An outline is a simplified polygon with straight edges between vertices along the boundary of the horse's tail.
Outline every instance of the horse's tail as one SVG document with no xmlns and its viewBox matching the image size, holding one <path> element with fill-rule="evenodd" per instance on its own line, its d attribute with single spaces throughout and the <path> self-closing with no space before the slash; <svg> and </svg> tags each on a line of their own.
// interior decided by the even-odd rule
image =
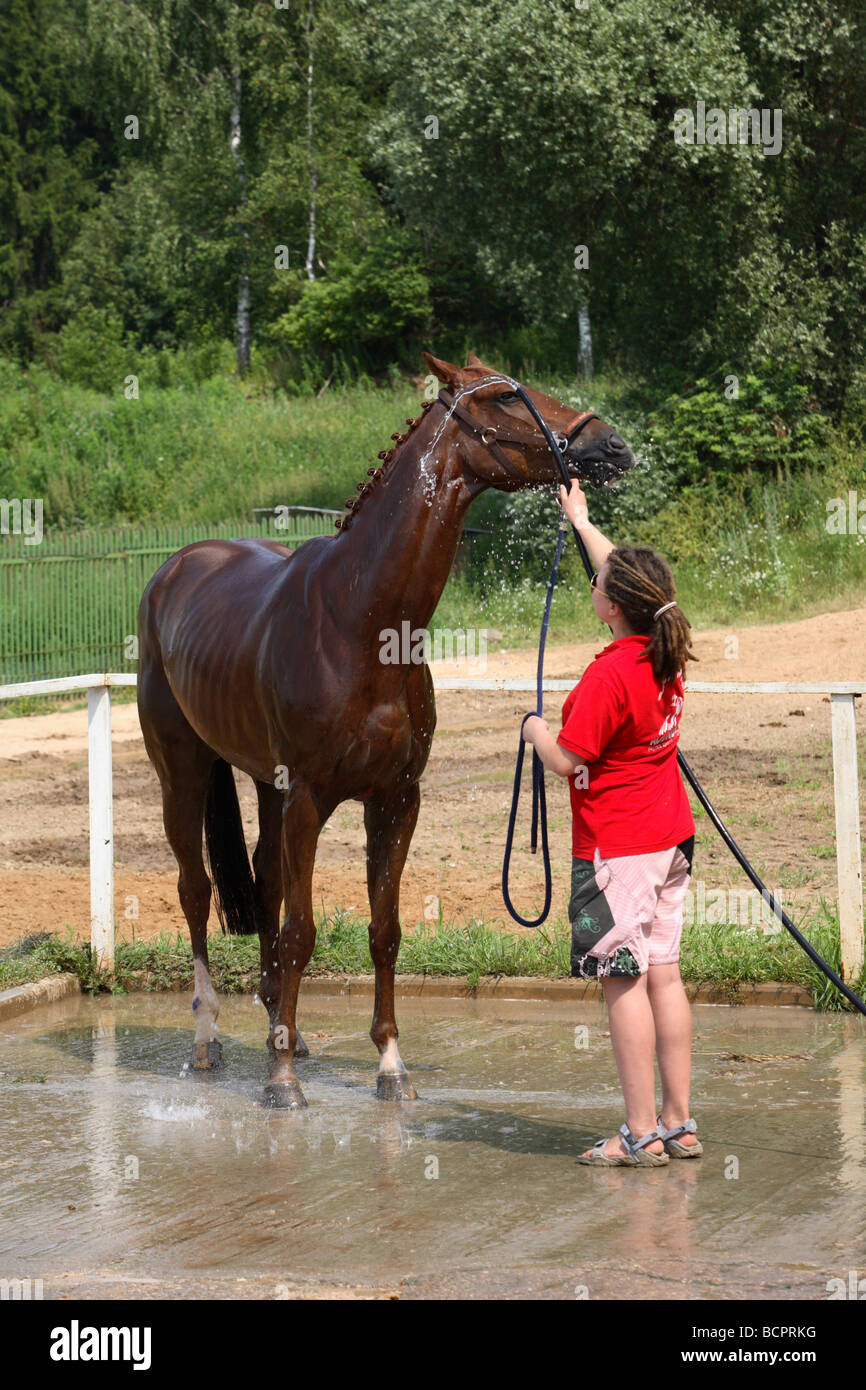
<svg viewBox="0 0 866 1390">
<path fill-rule="evenodd" d="M 257 912 L 253 878 L 246 846 L 233 772 L 230 764 L 222 759 L 216 759 L 206 797 L 204 820 L 206 850 L 214 891 L 214 903 L 222 928 L 230 934 L 248 934 L 257 930 Z"/>
</svg>

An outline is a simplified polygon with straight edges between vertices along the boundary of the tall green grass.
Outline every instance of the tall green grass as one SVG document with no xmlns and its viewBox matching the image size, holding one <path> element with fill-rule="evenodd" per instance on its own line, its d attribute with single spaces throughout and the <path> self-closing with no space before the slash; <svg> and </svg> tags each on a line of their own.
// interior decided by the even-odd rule
<svg viewBox="0 0 866 1390">
<path fill-rule="evenodd" d="M 381 450 L 391 446 L 390 434 L 405 427 L 405 417 L 418 414 L 423 393 L 407 383 L 386 391 L 366 384 L 330 389 L 321 397 L 291 399 L 273 393 L 257 394 L 233 379 L 216 378 L 193 387 L 156 388 L 143 383 L 138 400 L 125 400 L 121 391 L 109 396 L 56 380 L 43 370 L 33 368 L 26 374 L 0 370 L 0 496 L 44 498 L 44 523 L 68 527 L 128 522 L 214 522 L 249 514 L 253 507 L 283 504 L 341 507 Z"/>
<path fill-rule="evenodd" d="M 216 522 L 276 504 L 342 507 L 379 452 L 420 408 L 422 389 L 395 375 L 387 388 L 366 380 L 292 398 L 267 388 L 261 376 L 245 383 L 225 375 L 159 387 L 143 375 L 139 400 L 126 401 L 121 390 L 107 395 L 60 381 L 38 366 L 25 372 L 0 358 L 0 497 L 44 497 L 46 525 L 73 527 L 130 522 Z M 701 625 L 779 619 L 861 602 L 866 588 L 866 534 L 831 535 L 827 529 L 827 503 L 851 489 L 866 497 L 866 456 L 859 432 L 841 422 L 815 466 L 791 476 L 743 475 L 721 485 L 711 477 L 683 488 L 675 468 L 657 452 L 649 424 L 650 401 L 629 381 L 601 378 L 585 385 L 553 379 L 532 383 L 576 408 L 591 407 L 615 424 L 637 453 L 640 463 L 619 486 L 590 494 L 590 514 L 613 540 L 652 544 L 674 563 L 681 602 L 692 621 Z M 435 620 L 440 627 L 495 627 L 510 645 L 530 640 L 537 627 L 543 584 L 555 542 L 556 503 L 552 493 L 523 493 L 510 497 L 489 490 L 472 506 L 467 524 L 494 529 L 496 539 L 482 541 L 470 575 L 451 577 Z M 589 610 L 582 571 L 569 543 L 553 611 L 553 641 L 602 635 Z"/>
<path fill-rule="evenodd" d="M 518 936 L 475 919 L 463 925 L 419 923 L 403 935 L 398 962 L 399 973 L 458 977 L 471 989 L 482 979 L 521 976 L 558 979 L 570 976 L 570 928 L 558 919 L 529 936 Z M 811 991 L 816 1008 L 831 1010 L 851 1008 L 788 934 L 768 935 L 758 929 L 719 924 L 687 926 L 683 933 L 681 970 L 684 980 L 720 986 L 734 1000 L 741 985 L 764 982 L 790 982 Z M 192 986 L 192 953 L 187 937 L 165 935 L 155 940 L 117 944 L 115 973 L 98 972 L 88 946 L 75 943 L 69 930 L 66 935 L 37 936 L 0 952 L 0 988 L 8 988 L 61 970 L 75 973 L 85 990 L 123 992 L 131 988 L 157 990 Z M 369 974 L 372 970 L 366 921 L 348 912 L 338 910 L 331 914 L 317 913 L 317 938 L 308 974 Z M 254 991 L 258 980 L 259 950 L 257 937 L 214 936 L 209 942 L 212 976 L 217 991 L 230 994 Z M 836 971 L 840 969 L 839 925 L 832 909 L 826 908 L 805 929 L 810 941 Z M 866 987 L 866 968 L 854 986 L 862 995 Z"/>
</svg>

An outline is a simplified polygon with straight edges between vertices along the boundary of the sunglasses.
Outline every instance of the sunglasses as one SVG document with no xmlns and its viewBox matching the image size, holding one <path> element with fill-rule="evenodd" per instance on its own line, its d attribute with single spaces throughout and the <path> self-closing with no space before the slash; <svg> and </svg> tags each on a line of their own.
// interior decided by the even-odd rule
<svg viewBox="0 0 866 1390">
<path fill-rule="evenodd" d="M 606 593 L 598 587 L 598 572 L 594 572 L 590 580 L 591 589 L 603 596 L 607 597 Z"/>
</svg>

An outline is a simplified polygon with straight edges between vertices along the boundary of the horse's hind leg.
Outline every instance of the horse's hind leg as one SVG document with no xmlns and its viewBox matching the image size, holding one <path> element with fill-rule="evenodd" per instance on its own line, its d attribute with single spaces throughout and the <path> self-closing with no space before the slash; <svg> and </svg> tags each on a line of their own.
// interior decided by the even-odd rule
<svg viewBox="0 0 866 1390">
<path fill-rule="evenodd" d="M 146 748 L 161 781 L 164 829 L 179 866 L 178 895 L 189 928 L 194 960 L 194 993 L 192 1006 L 196 1024 L 192 1065 L 195 1070 L 210 1070 L 222 1065 L 222 1052 L 216 1025 L 220 1002 L 210 980 L 207 936 L 211 886 L 203 861 L 202 836 L 205 802 L 216 756 L 189 725 L 161 674 L 150 670 L 140 675 L 139 710 Z"/>
<path fill-rule="evenodd" d="M 204 867 L 202 851 L 202 828 L 205 798 L 212 768 L 208 767 L 204 774 L 184 781 L 182 787 L 163 787 L 164 822 L 166 833 L 179 865 L 178 891 L 181 905 L 189 927 L 194 961 L 194 990 L 192 1006 L 196 1027 L 192 1051 L 192 1067 L 198 1071 L 217 1069 L 223 1065 L 222 1050 L 217 1027 L 219 1000 L 211 982 L 207 940 L 207 928 L 211 896 L 211 884 Z"/>
<path fill-rule="evenodd" d="M 281 976 L 279 1005 L 273 1019 L 268 1041 L 271 1054 L 270 1076 L 265 1089 L 266 1100 L 271 1106 L 294 1109 L 307 1105 L 293 1065 L 299 1038 L 296 1023 L 297 998 L 302 974 L 312 954 L 315 938 L 312 898 L 312 877 L 316 847 L 321 828 L 334 806 L 320 803 L 313 791 L 302 779 L 296 777 L 286 793 L 282 819 L 282 856 L 283 890 L 286 917 L 279 936 L 279 956 Z"/>
<path fill-rule="evenodd" d="M 282 815 L 283 793 L 270 783 L 257 781 L 259 837 L 253 856 L 254 883 L 261 958 L 260 997 L 267 1010 L 271 1027 L 275 1025 L 281 987 L 281 972 L 279 955 L 280 911 L 283 894 L 282 865 Z M 294 1052 L 295 1058 L 309 1056 L 309 1050 L 298 1032 Z"/>
</svg>

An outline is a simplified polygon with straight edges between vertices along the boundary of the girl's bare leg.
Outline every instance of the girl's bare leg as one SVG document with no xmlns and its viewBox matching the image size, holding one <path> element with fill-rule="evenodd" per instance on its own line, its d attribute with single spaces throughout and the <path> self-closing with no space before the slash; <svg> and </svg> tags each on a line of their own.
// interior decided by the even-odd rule
<svg viewBox="0 0 866 1390">
<path fill-rule="evenodd" d="M 626 1120 L 633 1135 L 638 1139 L 656 1127 L 654 1053 L 656 1042 L 654 1020 L 649 998 L 647 974 L 630 978 L 605 978 L 602 984 L 608 1006 L 612 1044 L 625 1103 Z M 606 1143 L 605 1152 L 609 1155 L 626 1152 L 618 1135 Z M 653 1153 L 663 1153 L 662 1141 L 655 1141 L 646 1148 Z"/>
<path fill-rule="evenodd" d="M 691 1023 L 690 1008 L 677 963 L 663 965 L 650 965 L 646 976 L 648 1000 L 655 1026 L 655 1043 L 662 1086 L 661 1120 L 667 1129 L 690 1119 Z M 683 1134 L 678 1137 L 678 1142 L 689 1148 L 697 1142 L 695 1134 Z"/>
</svg>

